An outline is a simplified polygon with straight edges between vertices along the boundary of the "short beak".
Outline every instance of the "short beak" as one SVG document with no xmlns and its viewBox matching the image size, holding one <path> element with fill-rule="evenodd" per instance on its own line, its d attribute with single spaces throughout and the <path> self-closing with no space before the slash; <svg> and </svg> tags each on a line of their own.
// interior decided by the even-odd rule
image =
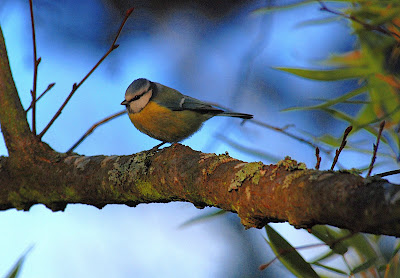
<svg viewBox="0 0 400 278">
<path fill-rule="evenodd" d="M 121 102 L 121 105 L 123 105 L 127 106 L 129 103 L 129 102 L 125 100 Z"/>
</svg>

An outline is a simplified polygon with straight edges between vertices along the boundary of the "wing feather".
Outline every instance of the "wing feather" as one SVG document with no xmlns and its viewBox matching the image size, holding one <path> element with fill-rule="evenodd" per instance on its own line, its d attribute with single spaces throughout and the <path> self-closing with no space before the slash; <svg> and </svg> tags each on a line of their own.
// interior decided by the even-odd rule
<svg viewBox="0 0 400 278">
<path fill-rule="evenodd" d="M 161 94 L 163 95 L 153 99 L 154 101 L 174 111 L 178 111 L 189 110 L 194 111 L 205 114 L 209 113 L 215 115 L 225 112 L 223 110 L 216 108 L 211 105 L 207 103 L 191 97 L 182 94 L 178 91 L 172 88 L 167 87 L 157 83 L 155 83 L 157 86 L 157 94 Z"/>
</svg>

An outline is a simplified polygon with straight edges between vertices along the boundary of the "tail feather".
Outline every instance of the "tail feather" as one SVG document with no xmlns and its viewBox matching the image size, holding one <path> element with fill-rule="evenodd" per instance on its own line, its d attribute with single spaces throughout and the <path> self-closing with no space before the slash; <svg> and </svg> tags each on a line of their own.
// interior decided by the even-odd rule
<svg viewBox="0 0 400 278">
<path fill-rule="evenodd" d="M 244 119 L 252 119 L 253 117 L 253 115 L 249 114 L 242 113 L 228 112 L 223 112 L 219 114 L 217 114 L 217 116 L 221 116 L 236 117 Z"/>
</svg>

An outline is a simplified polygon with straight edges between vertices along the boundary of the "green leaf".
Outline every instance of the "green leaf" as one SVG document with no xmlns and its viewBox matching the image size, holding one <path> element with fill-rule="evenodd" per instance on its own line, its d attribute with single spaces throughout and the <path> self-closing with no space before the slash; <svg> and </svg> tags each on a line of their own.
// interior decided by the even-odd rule
<svg viewBox="0 0 400 278">
<path fill-rule="evenodd" d="M 373 123 L 377 120 L 375 112 L 373 110 L 372 104 L 367 104 L 362 107 L 362 108 L 358 113 L 354 120 L 358 122 L 360 127 L 366 125 L 372 124 Z"/>
<path fill-rule="evenodd" d="M 371 20 L 370 24 L 374 26 L 384 25 L 385 24 L 390 22 L 394 19 L 399 17 L 400 12 L 400 8 L 393 8 L 393 6 L 390 10 L 386 8 L 380 13 L 379 14 L 375 19 Z"/>
<path fill-rule="evenodd" d="M 334 256 L 337 256 L 337 253 L 333 252 L 330 248 L 326 253 L 318 254 L 320 255 L 309 262 L 310 264 L 314 264 L 322 261 L 326 259 L 328 259 Z"/>
<path fill-rule="evenodd" d="M 364 234 L 358 233 L 360 234 L 357 234 L 351 238 L 345 241 L 345 245 L 346 243 L 348 247 L 353 247 L 358 254 L 363 257 L 368 261 L 372 259 L 376 259 L 379 255 L 376 250 L 378 250 L 377 249 L 373 247 L 372 243 L 368 240 L 368 236 Z"/>
<path fill-rule="evenodd" d="M 207 221 L 213 218 L 224 214 L 228 212 L 220 209 L 216 210 L 218 211 L 212 211 L 212 212 L 200 215 L 201 216 L 194 217 L 186 221 L 179 226 L 179 228 L 185 228 L 192 225 Z"/>
<path fill-rule="evenodd" d="M 331 54 L 329 58 L 321 63 L 324 65 L 327 66 L 351 67 L 364 67 L 368 65 L 368 64 L 365 59 L 362 58 L 359 50 L 353 50 L 353 51 L 341 54 L 335 55 L 337 54 Z"/>
<path fill-rule="evenodd" d="M 400 241 L 398 240 L 397 244 L 392 253 L 391 257 L 392 259 L 395 255 L 396 256 L 400 249 Z"/>
<path fill-rule="evenodd" d="M 299 28 L 305 27 L 318 25 L 327 24 L 338 21 L 339 20 L 343 18 L 344 17 L 337 16 L 333 16 L 331 17 L 325 17 L 321 19 L 317 19 L 309 20 L 301 22 L 294 27 Z"/>
<path fill-rule="evenodd" d="M 400 105 L 400 97 L 395 89 L 392 87 L 385 81 L 376 77 L 374 77 L 369 79 L 368 86 L 369 84 L 369 91 L 371 102 L 373 106 L 373 111 L 376 116 L 381 118 L 386 117 L 388 122 L 398 123 L 400 120 L 400 113 L 399 109 Z"/>
<path fill-rule="evenodd" d="M 400 242 L 399 240 L 396 246 L 395 246 L 391 256 L 387 265 L 385 265 L 384 264 L 386 273 L 385 274 L 386 276 L 384 277 L 400 277 L 399 264 L 399 255 L 398 253 L 400 249 Z"/>
<path fill-rule="evenodd" d="M 364 271 L 368 269 L 374 265 L 377 259 L 376 256 L 375 258 L 371 258 L 367 260 L 367 261 L 360 265 L 354 268 L 351 272 L 352 274 L 356 274 Z"/>
<path fill-rule="evenodd" d="M 370 124 L 377 122 L 375 121 L 367 123 L 361 123 L 356 120 L 358 119 L 355 119 L 348 115 L 340 111 L 334 109 L 328 108 L 323 108 L 322 110 L 328 113 L 335 118 L 346 122 L 353 126 L 353 130 L 352 132 L 353 134 L 357 131 L 361 129 L 365 129 L 366 130 L 375 136 L 377 136 L 378 131 L 374 129 Z M 385 138 L 382 138 L 382 142 L 383 140 Z"/>
<path fill-rule="evenodd" d="M 295 68 L 275 67 L 275 69 L 283 71 L 305 78 L 314 80 L 325 81 L 334 81 L 348 79 L 360 78 L 364 78 L 373 73 L 370 68 L 364 67 L 353 67 L 341 68 L 330 70 L 315 70 Z"/>
<path fill-rule="evenodd" d="M 338 232 L 331 228 L 325 225 L 316 225 L 314 226 L 313 226 L 311 231 L 313 235 L 325 243 L 336 253 L 341 255 L 345 254 L 348 250 L 347 246 L 342 242 L 344 241 L 337 241 L 341 238 L 343 238 L 343 232 Z"/>
<path fill-rule="evenodd" d="M 365 259 L 367 261 L 362 264 L 354 268 L 351 273 L 355 274 L 363 271 L 373 266 L 379 256 L 380 255 L 376 252 L 377 248 L 374 248 L 372 243 L 368 238 L 368 236 L 364 234 L 359 233 L 347 239 L 340 242 L 339 248 L 343 248 L 343 250 L 351 247 L 355 250 L 360 257 Z M 340 238 L 349 234 L 349 231 L 345 230 L 340 230 L 336 231 L 329 227 L 325 226 L 329 231 L 330 235 L 333 235 L 334 238 Z M 316 226 L 316 231 L 318 231 L 318 234 L 323 234 L 323 226 L 320 225 Z"/>
<path fill-rule="evenodd" d="M 334 105 L 337 104 L 345 102 L 345 101 L 361 94 L 366 93 L 367 87 L 365 86 L 361 86 L 363 87 L 358 88 L 343 95 L 334 99 L 329 100 L 321 104 L 316 105 L 312 106 L 302 107 L 295 107 L 282 110 L 284 111 L 305 110 L 312 110 L 326 108 Z"/>
<path fill-rule="evenodd" d="M 350 275 L 346 272 L 340 269 L 335 268 L 328 266 L 322 264 L 317 262 L 315 262 L 311 264 L 313 264 L 313 265 L 321 267 L 330 271 L 334 272 L 338 274 L 341 274 L 345 276 L 349 276 Z"/>
<path fill-rule="evenodd" d="M 266 224 L 265 228 L 269 239 L 268 243 L 275 254 L 285 267 L 290 271 L 297 277 L 319 278 L 318 274 L 314 271 L 310 264 L 305 261 L 301 255 L 297 252 L 295 248 L 291 245 L 278 233 L 270 226 Z"/>
<path fill-rule="evenodd" d="M 377 249 L 372 246 L 377 244 L 372 244 L 367 235 L 358 233 L 347 239 L 340 242 L 338 246 L 344 250 L 346 248 L 354 248 L 357 253 L 361 256 L 367 260 L 373 259 L 378 257 L 379 255 L 375 250 Z M 329 235 L 337 239 L 349 235 L 349 230 L 339 229 L 336 231 L 333 229 L 325 226 L 329 231 Z M 322 225 L 317 225 L 315 229 L 319 234 L 323 234 L 323 229 L 324 229 Z M 312 231 L 314 232 L 314 226 Z M 328 236 L 325 237 L 328 238 Z"/>
<path fill-rule="evenodd" d="M 331 135 L 327 134 L 317 137 L 313 136 L 313 135 L 307 132 L 300 130 L 300 132 L 306 136 L 312 137 L 314 142 L 318 144 L 322 143 L 331 147 L 336 148 L 340 146 L 342 139 L 342 135 L 339 137 L 335 137 Z M 396 143 L 395 147 L 387 138 L 381 138 L 382 142 L 387 143 L 391 147 L 393 155 L 385 152 L 378 151 L 377 154 L 379 157 L 384 158 L 397 159 L 398 150 L 398 146 L 400 146 L 400 138 L 397 137 L 397 133 L 391 129 L 386 131 L 393 139 Z M 371 146 L 371 140 L 363 140 L 361 141 L 359 140 L 355 142 L 347 142 L 345 149 L 357 152 L 366 154 L 371 155 L 373 154 L 373 149 Z M 366 166 L 361 165 L 357 168 L 363 171 L 365 166 L 367 171 L 369 168 L 369 163 L 364 165 Z M 367 145 L 367 148 L 365 149 L 357 147 L 362 145 Z M 377 166 L 380 163 L 376 164 L 373 164 Z"/>
<path fill-rule="evenodd" d="M 348 122 L 349 124 L 353 126 L 353 129 L 351 134 L 355 134 L 359 130 L 363 129 L 367 131 L 377 137 L 378 133 L 378 130 L 372 127 L 371 125 L 375 123 L 383 121 L 381 120 L 383 119 L 378 119 L 372 120 L 369 122 L 361 122 L 357 119 L 355 119 L 348 115 L 344 113 L 334 109 L 328 108 L 323 108 L 322 110 L 328 113 L 335 118 L 341 120 Z M 388 142 L 385 137 L 381 137 L 381 141 L 387 144 Z M 369 106 L 371 105 L 368 105 L 364 106 L 363 110 L 368 110 Z M 367 120 L 364 116 L 363 121 Z M 400 111 L 400 106 L 399 109 Z"/>
<path fill-rule="evenodd" d="M 343 100 L 345 101 L 339 103 L 344 104 L 352 104 L 361 105 L 359 104 L 364 105 L 372 103 L 370 101 L 358 100 Z M 330 99 L 318 98 L 311 98 L 311 100 L 320 101 L 330 101 Z M 325 103 L 321 104 L 324 105 L 324 104 Z"/>
<path fill-rule="evenodd" d="M 19 276 L 21 269 L 21 268 L 23 264 L 27 254 L 29 253 L 32 248 L 31 246 L 27 251 L 24 252 L 15 264 L 10 271 L 5 277 L 6 278 L 16 278 Z"/>
<path fill-rule="evenodd" d="M 332 147 L 337 148 L 340 146 L 342 138 L 337 138 L 329 134 L 325 134 L 317 138 L 317 141 L 325 144 Z"/>
</svg>

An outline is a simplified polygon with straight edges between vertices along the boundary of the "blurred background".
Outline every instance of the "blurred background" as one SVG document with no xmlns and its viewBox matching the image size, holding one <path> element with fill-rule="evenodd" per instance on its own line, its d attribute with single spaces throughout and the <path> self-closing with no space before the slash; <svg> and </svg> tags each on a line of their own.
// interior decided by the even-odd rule
<svg viewBox="0 0 400 278">
<path fill-rule="evenodd" d="M 280 112 L 284 108 L 316 104 L 314 99 L 334 98 L 343 92 L 343 88 L 357 87 L 357 80 L 331 83 L 309 81 L 278 71 L 272 67 L 302 67 L 321 68 L 320 62 L 332 53 L 342 53 L 353 49 L 356 42 L 344 20 L 322 25 L 309 25 L 304 22 L 328 17 L 316 3 L 269 13 L 254 13 L 258 8 L 276 5 L 278 1 L 161 1 L 76 0 L 64 1 L 34 0 L 34 8 L 38 55 L 41 59 L 38 77 L 38 93 L 43 92 L 50 83 L 55 82 L 55 87 L 40 100 L 37 106 L 38 132 L 44 128 L 66 98 L 75 82 L 79 82 L 109 48 L 127 9 L 135 7 L 118 41 L 120 45 L 79 89 L 61 115 L 42 139 L 56 150 L 64 153 L 96 122 L 124 108 L 120 105 L 127 87 L 134 79 L 142 77 L 167 85 L 195 98 L 219 104 L 239 112 L 254 114 L 256 120 L 278 127 L 290 126 L 288 130 L 300 136 L 330 134 L 339 138 L 348 125 L 318 111 Z M 0 275 L 4 275 L 27 249 L 32 248 L 25 262 L 21 277 L 272 277 L 292 275 L 278 262 L 261 272 L 257 267 L 273 258 L 264 238 L 266 231 L 253 229 L 245 231 L 236 215 L 228 214 L 182 228 L 182 224 L 195 217 L 213 212 L 215 208 L 197 209 L 190 203 L 178 203 L 148 204 L 131 208 L 120 205 L 108 205 L 100 210 L 86 205 L 68 205 L 65 211 L 54 213 L 40 204 L 25 212 L 10 210 L 0 212 L 1 233 L 0 240 Z M 315 149 L 275 131 L 247 122 L 243 126 L 238 119 L 215 118 L 208 121 L 200 131 L 182 143 L 202 152 L 219 154 L 228 151 L 231 156 L 241 160 L 274 163 L 288 155 L 312 168 L 315 164 Z M 0 20 L 16 85 L 25 109 L 30 105 L 33 73 L 32 40 L 28 0 L 2 0 L 0 4 Z M 136 131 L 127 116 L 124 115 L 95 130 L 75 151 L 87 155 L 126 155 L 149 149 L 160 142 Z M 295 246 L 314 241 L 304 230 L 296 230 L 288 224 L 272 224 Z M 368 154 L 345 152 L 339 161 L 344 168 L 367 166 L 371 158 Z M 322 153 L 321 169 L 329 169 L 332 159 Z M 320 249 L 302 250 L 306 258 L 313 257 Z M 4 143 L 0 139 L 0 155 L 8 155 Z M 342 107 L 348 114 L 355 114 L 351 107 Z M 371 145 L 376 139 L 370 135 L 367 143 Z M 296 1 L 279 1 L 280 5 Z"/>
</svg>

